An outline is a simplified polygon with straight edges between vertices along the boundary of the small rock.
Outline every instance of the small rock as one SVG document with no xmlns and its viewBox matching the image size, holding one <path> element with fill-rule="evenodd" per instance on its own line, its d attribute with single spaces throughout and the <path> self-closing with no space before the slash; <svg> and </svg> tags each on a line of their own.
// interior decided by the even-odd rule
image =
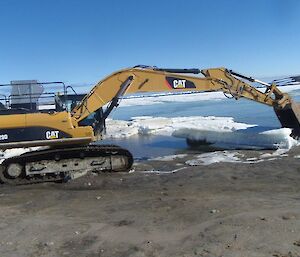
<svg viewBox="0 0 300 257">
<path fill-rule="evenodd" d="M 47 242 L 46 241 L 45 246 L 53 246 L 54 244 L 54 242 Z"/>
<path fill-rule="evenodd" d="M 91 183 L 89 182 L 86 184 L 89 186 L 91 186 Z"/>
<path fill-rule="evenodd" d="M 134 223 L 134 221 L 128 220 L 122 220 L 118 222 L 117 221 L 116 226 L 121 227 L 122 226 L 126 226 L 130 225 Z"/>
<path fill-rule="evenodd" d="M 219 213 L 220 211 L 216 209 L 212 209 L 210 212 L 210 213 L 215 214 L 215 213 Z"/>
<path fill-rule="evenodd" d="M 81 233 L 79 231 L 75 231 L 75 234 L 78 235 Z"/>
<path fill-rule="evenodd" d="M 292 252 L 289 251 L 287 254 L 276 253 L 271 256 L 275 257 L 296 257 L 296 255 L 293 255 Z"/>
<path fill-rule="evenodd" d="M 99 200 L 101 199 L 101 196 L 97 196 L 96 199 Z"/>
<path fill-rule="evenodd" d="M 296 246 L 300 247 L 300 240 L 296 241 L 292 244 L 294 244 Z"/>
<path fill-rule="evenodd" d="M 294 215 L 286 214 L 287 215 L 283 215 L 282 218 L 284 220 L 290 220 L 295 218 L 295 216 Z"/>
</svg>

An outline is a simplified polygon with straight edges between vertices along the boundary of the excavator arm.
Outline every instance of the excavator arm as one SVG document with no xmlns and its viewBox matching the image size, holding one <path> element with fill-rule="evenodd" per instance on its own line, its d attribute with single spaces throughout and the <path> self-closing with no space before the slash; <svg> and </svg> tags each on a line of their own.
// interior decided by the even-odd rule
<svg viewBox="0 0 300 257">
<path fill-rule="evenodd" d="M 289 95 L 280 91 L 278 87 L 274 84 L 270 84 L 245 76 L 225 68 L 201 69 L 162 69 L 154 67 L 144 66 L 137 66 L 132 68 L 122 70 L 112 74 L 96 84 L 93 88 L 72 111 L 72 117 L 79 122 L 89 116 L 89 115 L 105 105 L 109 104 L 103 117 L 106 118 L 112 109 L 118 105 L 119 98 L 124 95 L 140 92 L 183 91 L 221 91 L 232 98 L 238 99 L 242 97 L 251 100 L 268 105 L 273 107 L 277 116 L 283 127 L 287 127 L 292 129 L 292 136 L 296 137 L 300 137 L 300 114 L 299 105 L 293 102 Z M 262 92 L 248 82 L 255 82 L 264 85 L 266 88 L 265 92 Z M 205 76 L 200 77 L 200 73 Z"/>
</svg>

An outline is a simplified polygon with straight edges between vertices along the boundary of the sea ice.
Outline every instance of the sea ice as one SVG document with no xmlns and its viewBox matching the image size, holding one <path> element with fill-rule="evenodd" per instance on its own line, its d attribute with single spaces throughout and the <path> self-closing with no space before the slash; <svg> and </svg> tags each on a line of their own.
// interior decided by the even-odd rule
<svg viewBox="0 0 300 257">
<path fill-rule="evenodd" d="M 210 116 L 206 117 L 200 116 L 168 118 L 162 117 L 140 116 L 142 117 L 133 117 L 131 121 L 111 120 L 107 120 L 107 138 L 116 138 L 129 137 L 135 135 L 165 135 L 189 139 L 196 142 L 210 144 L 215 147 L 226 149 L 289 149 L 293 146 L 299 143 L 288 135 L 292 132 L 287 128 L 269 130 L 255 125 L 235 122 L 232 117 L 218 117 Z"/>
<path fill-rule="evenodd" d="M 192 102 L 197 101 L 218 100 L 222 100 L 226 98 L 223 92 L 182 92 L 178 93 L 168 92 L 163 92 L 161 93 L 155 93 L 144 95 L 132 95 L 123 97 L 120 103 L 119 107 L 137 106 L 141 106 L 157 104 L 161 104 L 169 102 Z M 278 87 L 284 92 L 291 92 L 299 89 L 300 85 L 291 85 L 289 86 L 284 86 Z M 265 86 L 257 89 L 263 92 L 265 91 Z"/>
<path fill-rule="evenodd" d="M 291 135 L 291 130 L 287 128 L 276 129 L 259 132 L 252 128 L 236 130 L 228 131 L 216 131 L 210 130 L 196 129 L 182 128 L 174 131 L 173 136 L 177 137 L 186 138 L 191 140 L 195 142 L 203 143 L 204 142 L 216 147 L 227 149 L 289 149 L 293 146 L 297 145 L 299 143 L 288 135 Z"/>
</svg>

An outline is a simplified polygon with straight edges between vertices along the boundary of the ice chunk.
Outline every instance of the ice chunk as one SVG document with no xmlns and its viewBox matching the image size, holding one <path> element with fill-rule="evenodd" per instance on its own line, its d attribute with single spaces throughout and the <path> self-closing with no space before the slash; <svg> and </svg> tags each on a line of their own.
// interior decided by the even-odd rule
<svg viewBox="0 0 300 257">
<path fill-rule="evenodd" d="M 0 152 L 0 164 L 6 159 L 12 157 L 17 156 L 30 151 L 35 151 L 40 149 L 44 149 L 47 147 L 30 147 L 28 148 L 21 148 L 9 149 Z"/>
<path fill-rule="evenodd" d="M 280 148 L 285 149 L 289 149 L 293 146 L 298 144 L 298 142 L 289 136 L 291 132 L 291 130 L 287 128 L 275 129 L 270 130 L 270 129 L 249 124 L 235 122 L 232 117 L 218 117 L 210 116 L 206 117 L 200 116 L 168 118 L 162 117 L 140 116 L 142 117 L 134 117 L 131 121 L 111 120 L 107 121 L 107 133 L 106 137 L 116 138 L 129 137 L 133 135 L 147 135 L 151 134 L 156 135 L 164 135 L 185 138 L 197 142 L 212 144 L 213 146 L 225 149 L 276 149 Z"/>
<path fill-rule="evenodd" d="M 154 158 L 149 160 L 160 161 L 173 161 L 173 160 L 187 157 L 187 154 L 179 154 L 175 155 L 170 155 Z"/>
<path fill-rule="evenodd" d="M 205 117 L 201 116 L 181 117 L 169 118 L 161 117 L 143 116 L 138 117 L 133 117 L 131 121 L 115 120 L 107 120 L 107 133 L 106 137 L 116 138 L 127 137 L 138 134 L 143 135 L 155 134 L 162 135 L 172 135 L 173 132 L 178 130 L 182 128 L 188 128 L 197 130 L 202 129 L 217 131 L 229 131 L 247 128 L 255 125 L 252 125 L 235 122 L 232 117 L 217 117 L 211 116 Z"/>
<path fill-rule="evenodd" d="M 250 128 L 246 129 L 227 131 L 217 131 L 197 129 L 189 129 L 183 128 L 178 130 L 174 131 L 173 136 L 178 137 L 190 139 L 194 142 L 205 143 L 211 144 L 216 147 L 228 149 L 276 149 L 280 148 L 285 149 L 289 149 L 293 146 L 298 144 L 298 142 L 289 136 L 292 130 L 285 128 L 277 129 L 258 132 L 254 129 Z"/>
<path fill-rule="evenodd" d="M 240 157 L 242 157 L 242 155 L 236 152 L 222 151 L 220 152 L 215 152 L 205 153 L 198 155 L 196 159 L 189 160 L 185 162 L 186 164 L 191 166 L 208 165 L 215 163 L 222 162 L 241 162 Z"/>
</svg>

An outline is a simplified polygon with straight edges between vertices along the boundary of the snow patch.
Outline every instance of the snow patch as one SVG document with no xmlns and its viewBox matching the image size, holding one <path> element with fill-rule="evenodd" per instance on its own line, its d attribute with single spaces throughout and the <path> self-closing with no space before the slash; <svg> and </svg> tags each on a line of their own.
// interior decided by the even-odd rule
<svg viewBox="0 0 300 257">
<path fill-rule="evenodd" d="M 278 150 L 273 154 L 267 155 L 263 157 L 257 158 L 248 158 L 245 160 L 243 160 L 244 155 L 240 153 L 236 152 L 228 151 L 218 151 L 206 153 L 201 154 L 196 156 L 196 159 L 192 159 L 185 162 L 185 164 L 189 165 L 190 166 L 198 166 L 203 165 L 205 166 L 220 162 L 231 163 L 240 163 L 249 164 L 258 163 L 266 161 L 272 161 L 284 156 L 286 156 L 279 153 L 282 152 Z"/>
<path fill-rule="evenodd" d="M 41 147 L 31 147 L 27 148 L 22 148 L 8 149 L 4 151 L 0 151 L 0 164 L 6 159 L 11 157 L 18 156 L 27 152 L 34 151 L 41 149 L 43 148 Z"/>
<path fill-rule="evenodd" d="M 184 158 L 188 156 L 187 154 L 178 154 L 176 155 L 169 155 L 161 157 L 159 157 L 151 159 L 149 160 L 156 161 L 172 161 L 176 159 L 179 159 Z"/>
<path fill-rule="evenodd" d="M 285 149 L 280 148 L 279 150 L 278 148 L 275 152 L 271 153 L 267 153 L 260 155 L 260 158 L 265 158 L 280 157 L 278 156 L 285 157 L 289 155 L 286 153 L 290 150 L 286 148 Z"/>
<path fill-rule="evenodd" d="M 156 175 L 165 174 L 172 174 L 184 169 L 186 169 L 186 167 L 181 167 L 183 168 L 174 169 L 176 170 L 166 171 L 154 170 L 144 171 L 141 173 L 150 174 L 158 174 Z"/>
<path fill-rule="evenodd" d="M 239 153 L 235 152 L 224 151 L 222 152 L 215 152 L 205 153 L 198 155 L 196 159 L 189 160 L 185 162 L 186 164 L 190 166 L 209 165 L 214 163 L 225 162 L 241 162 L 240 157 L 242 157 L 243 156 Z"/>
</svg>

